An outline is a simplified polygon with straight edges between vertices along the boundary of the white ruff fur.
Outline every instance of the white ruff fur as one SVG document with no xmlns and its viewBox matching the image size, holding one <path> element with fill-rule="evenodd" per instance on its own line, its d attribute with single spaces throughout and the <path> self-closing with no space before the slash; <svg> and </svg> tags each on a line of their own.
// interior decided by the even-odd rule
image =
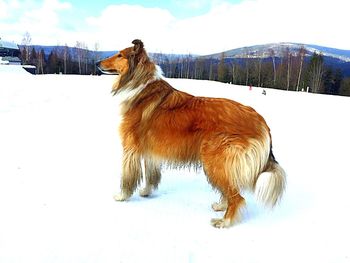
<svg viewBox="0 0 350 263">
<path fill-rule="evenodd" d="M 144 88 L 149 84 L 157 80 L 159 80 L 163 78 L 163 73 L 161 68 L 157 65 L 156 65 L 154 73 L 154 77 L 145 83 L 135 88 L 131 86 L 133 84 L 127 84 L 120 93 L 118 93 L 117 97 L 118 97 L 120 104 L 122 104 L 129 101 L 129 100 L 133 98 L 143 91 Z M 118 79 L 116 82 L 117 82 L 120 80 Z M 120 76 L 117 77 L 120 78 Z"/>
<path fill-rule="evenodd" d="M 123 90 L 119 93 L 117 95 L 118 99 L 120 104 L 122 104 L 128 101 L 134 97 L 142 91 L 145 86 L 146 85 L 141 85 L 138 87 L 133 89 L 129 88 Z"/>
</svg>

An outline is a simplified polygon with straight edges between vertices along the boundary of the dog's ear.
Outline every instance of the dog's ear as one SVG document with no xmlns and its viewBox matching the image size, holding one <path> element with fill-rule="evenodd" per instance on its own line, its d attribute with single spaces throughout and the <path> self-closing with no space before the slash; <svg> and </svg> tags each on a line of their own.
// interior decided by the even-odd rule
<svg viewBox="0 0 350 263">
<path fill-rule="evenodd" d="M 137 54 L 143 49 L 144 45 L 142 41 L 138 39 L 136 39 L 132 41 L 132 44 L 134 44 L 134 48 L 133 49 L 135 53 L 136 54 Z"/>
<path fill-rule="evenodd" d="M 132 41 L 132 45 L 133 43 L 134 45 L 132 52 L 130 54 L 129 59 L 131 68 L 133 68 L 137 65 L 140 64 L 144 64 L 148 59 L 148 58 L 144 50 L 144 45 L 142 41 L 138 39 L 136 39 Z"/>
</svg>

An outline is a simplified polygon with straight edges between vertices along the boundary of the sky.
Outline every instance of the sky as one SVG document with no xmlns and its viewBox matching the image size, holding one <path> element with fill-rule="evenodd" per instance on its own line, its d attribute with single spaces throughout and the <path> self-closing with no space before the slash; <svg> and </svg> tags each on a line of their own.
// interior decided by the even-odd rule
<svg viewBox="0 0 350 263">
<path fill-rule="evenodd" d="M 0 0 L 0 38 L 20 44 L 26 31 L 31 35 L 31 44 L 48 45 L 64 45 L 75 46 L 77 41 L 85 43 L 90 49 L 109 50 L 119 50 L 131 45 L 131 41 L 136 38 L 143 40 L 146 48 L 152 52 L 195 54 L 210 54 L 240 47 L 277 42 L 291 42 L 320 45 L 342 49 L 350 49 L 350 39 L 347 34 L 348 14 L 350 4 L 349 0 L 216 0 L 212 1 L 204 0 L 179 0 L 161 1 L 131 0 L 127 1 L 115 0 L 84 1 L 80 0 Z"/>
</svg>

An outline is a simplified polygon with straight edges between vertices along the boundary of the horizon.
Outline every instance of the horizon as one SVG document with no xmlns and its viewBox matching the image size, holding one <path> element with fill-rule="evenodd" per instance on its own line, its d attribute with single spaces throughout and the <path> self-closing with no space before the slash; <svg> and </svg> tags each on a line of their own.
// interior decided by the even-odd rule
<svg viewBox="0 0 350 263">
<path fill-rule="evenodd" d="M 84 42 L 90 50 L 94 50 L 94 44 L 98 44 L 100 51 L 119 50 L 131 45 L 131 41 L 137 37 L 145 43 L 145 48 L 151 53 L 191 54 L 206 55 L 242 47 L 283 42 L 316 45 L 349 51 L 350 41 L 344 33 L 347 20 L 346 10 L 350 5 L 346 0 L 334 0 L 331 4 L 327 2 L 295 0 L 236 0 L 216 1 L 200 0 L 189 2 L 182 0 L 162 1 L 158 0 L 150 2 L 142 0 L 120 1 L 104 0 L 97 2 L 85 2 L 81 0 L 39 0 L 15 1 L 0 0 L 0 30 L 2 39 L 21 44 L 24 35 L 27 31 L 32 37 L 31 45 L 51 46 L 66 45 L 74 47 L 77 41 Z M 286 14 L 293 15 L 290 19 Z"/>
<path fill-rule="evenodd" d="M 200 54 L 202 55 L 195 54 L 191 54 L 189 55 L 200 56 L 207 56 L 216 55 L 230 51 L 239 49 L 256 47 L 261 46 L 276 45 L 280 45 L 287 44 L 304 46 L 315 47 L 330 49 L 341 51 L 349 51 L 350 53 L 350 49 L 340 49 L 328 46 L 323 46 L 316 44 L 304 43 L 284 42 L 275 42 L 273 43 L 258 44 L 256 45 L 238 47 L 209 54 Z M 31 44 L 28 46 L 35 47 L 51 48 L 58 47 L 63 47 L 66 45 L 47 45 L 35 44 Z M 97 50 L 97 52 L 117 52 L 120 50 Z M 183 54 L 177 53 L 165 53 L 163 54 L 174 55 L 187 55 L 189 54 L 181 53 Z M 72 46 L 67 45 L 68 48 L 78 48 L 85 49 L 80 47 Z M 88 47 L 87 50 L 95 52 L 93 49 Z M 151 53 L 157 54 L 157 52 L 148 52 Z M 7 40 L 1 39 L 3 40 L 8 42 Z M 20 46 L 23 44 L 17 44 Z M 129 45 L 132 46 L 132 44 Z M 162 53 L 161 51 L 160 54 Z"/>
</svg>

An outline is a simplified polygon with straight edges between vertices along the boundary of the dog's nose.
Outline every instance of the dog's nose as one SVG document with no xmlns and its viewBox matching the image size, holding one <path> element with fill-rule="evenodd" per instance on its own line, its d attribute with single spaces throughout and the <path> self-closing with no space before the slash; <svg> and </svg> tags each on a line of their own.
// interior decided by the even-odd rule
<svg viewBox="0 0 350 263">
<path fill-rule="evenodd" d="M 97 70 L 97 74 L 99 75 L 103 74 L 103 71 L 100 66 L 101 62 L 102 61 L 98 61 L 95 63 Z"/>
</svg>

